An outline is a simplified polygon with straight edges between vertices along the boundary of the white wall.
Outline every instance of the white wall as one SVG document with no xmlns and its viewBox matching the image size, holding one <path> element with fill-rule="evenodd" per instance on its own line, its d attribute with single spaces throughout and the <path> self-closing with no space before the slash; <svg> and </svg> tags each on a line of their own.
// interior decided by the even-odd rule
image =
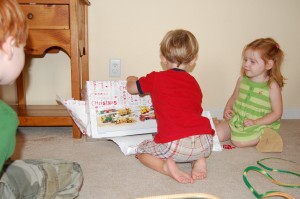
<svg viewBox="0 0 300 199">
<path fill-rule="evenodd" d="M 153 70 L 161 70 L 159 55 L 159 43 L 166 32 L 172 29 L 180 28 L 187 29 L 194 33 L 200 43 L 200 52 L 196 67 L 192 72 L 200 84 L 204 95 L 203 107 L 220 116 L 226 101 L 233 91 L 237 79 L 239 75 L 241 59 L 241 52 L 244 45 L 257 38 L 264 37 L 272 37 L 279 42 L 286 55 L 282 71 L 287 80 L 283 92 L 285 118 L 300 118 L 300 94 L 299 90 L 300 82 L 300 61 L 299 57 L 300 47 L 300 0 L 294 0 L 173 0 L 90 0 L 91 4 L 89 8 L 89 42 L 90 80 L 124 79 L 129 75 L 141 76 Z M 70 98 L 70 61 L 64 53 L 46 55 L 43 59 L 33 59 L 29 71 L 29 83 L 27 93 L 27 100 L 29 104 L 55 104 L 55 98 L 56 94 L 66 98 Z M 121 59 L 122 78 L 110 78 L 108 68 L 111 57 Z M 2 96 L 8 101 L 13 101 L 14 95 L 11 87 L 3 87 Z"/>
</svg>

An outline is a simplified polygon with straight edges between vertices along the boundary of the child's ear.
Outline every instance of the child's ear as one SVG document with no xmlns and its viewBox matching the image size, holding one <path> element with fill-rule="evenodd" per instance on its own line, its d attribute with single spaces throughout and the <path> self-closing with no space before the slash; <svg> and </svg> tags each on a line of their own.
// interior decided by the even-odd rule
<svg viewBox="0 0 300 199">
<path fill-rule="evenodd" d="M 188 65 L 191 66 L 193 66 L 195 63 L 197 59 L 197 57 L 195 58 L 190 62 L 189 63 Z"/>
<path fill-rule="evenodd" d="M 7 56 L 9 60 L 11 59 L 13 55 L 13 51 L 15 43 L 15 38 L 14 40 L 12 36 L 10 36 L 6 38 L 2 45 L 2 50 Z"/>
<path fill-rule="evenodd" d="M 161 62 L 165 65 L 167 64 L 167 59 L 162 55 L 160 55 Z"/>
<path fill-rule="evenodd" d="M 266 69 L 269 70 L 272 68 L 273 68 L 274 64 L 274 61 L 272 60 L 268 60 L 266 65 Z"/>
</svg>

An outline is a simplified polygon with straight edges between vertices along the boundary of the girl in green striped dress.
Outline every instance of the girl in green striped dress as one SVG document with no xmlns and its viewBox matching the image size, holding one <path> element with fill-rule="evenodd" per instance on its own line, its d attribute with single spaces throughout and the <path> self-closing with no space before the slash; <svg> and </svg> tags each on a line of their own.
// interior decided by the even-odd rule
<svg viewBox="0 0 300 199">
<path fill-rule="evenodd" d="M 238 147 L 247 147 L 257 145 L 265 129 L 268 128 L 278 132 L 280 127 L 280 120 L 283 110 L 281 89 L 284 85 L 284 80 L 280 69 L 284 56 L 284 54 L 279 45 L 273 38 L 262 38 L 254 41 L 245 46 L 242 53 L 243 62 L 241 70 L 242 74 L 237 81 L 234 91 L 227 103 L 224 110 L 224 121 L 216 125 L 216 130 L 220 141 L 226 141 L 231 139 L 232 144 Z"/>
</svg>

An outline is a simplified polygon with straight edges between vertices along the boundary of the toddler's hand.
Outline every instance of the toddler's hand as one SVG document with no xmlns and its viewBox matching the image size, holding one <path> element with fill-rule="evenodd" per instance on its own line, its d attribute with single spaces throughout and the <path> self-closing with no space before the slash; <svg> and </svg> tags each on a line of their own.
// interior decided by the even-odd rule
<svg viewBox="0 0 300 199">
<path fill-rule="evenodd" d="M 224 112 L 224 116 L 223 116 L 225 120 L 230 120 L 232 118 L 233 114 L 233 110 L 229 109 L 226 109 Z"/>
<path fill-rule="evenodd" d="M 245 120 L 244 121 L 244 126 L 247 127 L 255 125 L 255 120 L 247 119 Z"/>
</svg>

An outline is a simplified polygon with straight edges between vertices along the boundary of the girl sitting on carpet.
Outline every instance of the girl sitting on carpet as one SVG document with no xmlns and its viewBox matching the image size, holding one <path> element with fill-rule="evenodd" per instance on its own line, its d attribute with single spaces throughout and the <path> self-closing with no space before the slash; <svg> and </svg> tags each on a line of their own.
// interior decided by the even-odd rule
<svg viewBox="0 0 300 199">
<path fill-rule="evenodd" d="M 246 45 L 242 53 L 243 61 L 241 70 L 242 74 L 238 80 L 233 93 L 226 105 L 224 111 L 224 121 L 216 125 L 216 130 L 220 141 L 226 141 L 231 139 L 232 144 L 238 147 L 245 147 L 254 146 L 258 144 L 266 129 L 270 130 L 277 135 L 280 127 L 280 120 L 283 110 L 281 89 L 284 85 L 284 79 L 281 73 L 280 69 L 284 56 L 283 52 L 277 42 L 271 38 L 260 38 Z"/>
</svg>

